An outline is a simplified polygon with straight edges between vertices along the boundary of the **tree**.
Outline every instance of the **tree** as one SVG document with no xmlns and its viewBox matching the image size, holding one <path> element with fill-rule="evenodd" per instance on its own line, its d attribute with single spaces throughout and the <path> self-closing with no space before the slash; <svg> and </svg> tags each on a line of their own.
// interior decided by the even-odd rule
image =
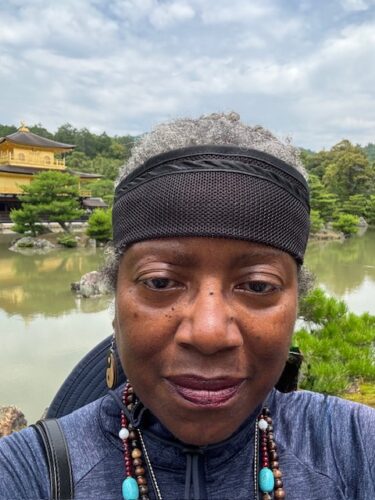
<svg viewBox="0 0 375 500">
<path fill-rule="evenodd" d="M 324 220 L 322 219 L 318 210 L 311 210 L 310 217 L 310 229 L 312 234 L 319 232 L 324 226 Z"/>
<path fill-rule="evenodd" d="M 320 179 L 322 179 L 325 173 L 326 169 L 329 164 L 331 160 L 331 152 L 327 151 L 321 151 L 316 153 L 306 150 L 302 150 L 300 156 L 303 163 L 306 169 L 309 173 L 309 175 L 313 174 Z"/>
<path fill-rule="evenodd" d="M 309 183 L 311 199 L 311 209 L 317 211 L 322 219 L 326 222 L 332 220 L 334 211 L 337 206 L 338 199 L 336 195 L 329 193 L 322 183 L 318 176 L 311 174 L 309 177 Z"/>
<path fill-rule="evenodd" d="M 351 195 L 346 201 L 345 200 L 342 206 L 343 212 L 352 214 L 361 217 L 367 218 L 367 214 L 370 201 L 369 198 L 362 194 Z"/>
<path fill-rule="evenodd" d="M 38 135 L 49 139 L 53 139 L 54 137 L 52 133 L 50 133 L 46 128 L 45 129 L 41 123 L 38 123 L 30 127 L 29 128 L 30 132 L 34 133 Z"/>
<path fill-rule="evenodd" d="M 374 226 L 375 226 L 375 195 L 371 195 L 368 201 L 366 221 L 367 221 L 369 225 Z"/>
<path fill-rule="evenodd" d="M 112 239 L 112 210 L 95 209 L 89 218 L 88 223 L 87 233 L 90 237 L 102 242 L 108 241 Z"/>
<path fill-rule="evenodd" d="M 73 127 L 70 123 L 66 123 L 60 126 L 55 134 L 54 139 L 59 142 L 61 142 L 69 144 L 76 144 L 77 129 Z"/>
<path fill-rule="evenodd" d="M 70 221 L 81 217 L 85 212 L 79 208 L 79 189 L 78 178 L 66 173 L 47 171 L 35 175 L 32 181 L 29 185 L 22 186 L 23 194 L 21 198 L 22 205 L 21 209 L 13 210 L 10 215 L 12 220 L 15 224 L 16 230 L 23 233 L 29 231 L 34 235 L 41 230 L 40 221 L 58 222 L 64 231 L 68 231 L 66 223 Z"/>
<path fill-rule="evenodd" d="M 358 217 L 350 214 L 342 213 L 335 222 L 332 223 L 333 228 L 343 232 L 345 236 L 350 236 L 357 233 L 358 229 L 359 221 Z"/>
<path fill-rule="evenodd" d="M 357 194 L 369 195 L 375 184 L 375 173 L 362 149 L 358 146 L 354 146 L 348 141 L 342 141 L 332 148 L 332 161 L 327 167 L 323 179 L 323 183 L 330 191 L 338 196 L 342 202 L 351 196 Z"/>
<path fill-rule="evenodd" d="M 108 206 L 112 206 L 113 202 L 114 194 L 114 182 L 109 179 L 101 179 L 93 182 L 88 185 L 88 189 L 90 189 L 92 197 L 100 197 L 106 202 Z"/>
</svg>

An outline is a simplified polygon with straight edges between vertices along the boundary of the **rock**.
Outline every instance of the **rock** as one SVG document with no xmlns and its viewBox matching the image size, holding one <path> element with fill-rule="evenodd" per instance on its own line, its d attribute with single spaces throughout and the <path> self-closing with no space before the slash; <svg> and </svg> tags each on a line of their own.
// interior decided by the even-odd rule
<svg viewBox="0 0 375 500">
<path fill-rule="evenodd" d="M 87 241 L 86 246 L 96 248 L 97 243 L 95 239 L 89 238 Z"/>
<path fill-rule="evenodd" d="M 27 236 L 28 237 L 23 237 L 19 239 L 12 243 L 11 247 L 9 249 L 16 252 L 27 254 L 36 254 L 34 253 L 41 254 L 46 253 L 55 248 L 55 245 L 46 239 L 38 238 Z"/>
<path fill-rule="evenodd" d="M 25 417 L 22 411 L 15 406 L 6 406 L 0 407 L 0 437 L 9 435 L 14 432 L 21 430 L 27 426 L 27 422 Z"/>
<path fill-rule="evenodd" d="M 345 239 L 343 233 L 335 231 L 332 230 L 328 228 L 329 229 L 323 229 L 320 231 L 316 233 L 310 235 L 311 240 L 339 240 L 343 241 Z"/>
<path fill-rule="evenodd" d="M 97 297 L 102 295 L 111 293 L 110 289 L 106 282 L 102 273 L 97 271 L 94 271 L 87 273 L 81 277 L 80 281 L 71 284 L 71 289 L 86 298 Z"/>
<path fill-rule="evenodd" d="M 364 217 L 359 217 L 359 227 L 366 227 L 367 229 L 368 225 L 368 224 Z"/>
</svg>

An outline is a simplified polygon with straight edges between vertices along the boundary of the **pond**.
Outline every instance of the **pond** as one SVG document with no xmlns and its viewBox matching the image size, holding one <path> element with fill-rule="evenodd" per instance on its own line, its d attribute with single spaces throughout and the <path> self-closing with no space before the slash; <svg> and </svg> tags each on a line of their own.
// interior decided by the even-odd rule
<svg viewBox="0 0 375 500">
<path fill-rule="evenodd" d="M 46 255 L 25 256 L 8 250 L 10 241 L 14 236 L 0 235 L 0 360 L 2 371 L 0 390 L 0 405 L 15 404 L 23 410 L 29 423 L 38 419 L 69 372 L 87 351 L 112 332 L 111 326 L 113 311 L 112 298 L 88 299 L 77 298 L 70 290 L 70 283 L 79 280 L 81 275 L 102 265 L 104 252 L 100 249 L 70 249 L 54 251 Z M 318 284 L 322 285 L 329 293 L 345 300 L 353 311 L 359 313 L 367 311 L 375 315 L 375 231 L 368 230 L 365 235 L 342 242 L 312 242 L 309 246 L 306 263 L 316 275 Z"/>
</svg>

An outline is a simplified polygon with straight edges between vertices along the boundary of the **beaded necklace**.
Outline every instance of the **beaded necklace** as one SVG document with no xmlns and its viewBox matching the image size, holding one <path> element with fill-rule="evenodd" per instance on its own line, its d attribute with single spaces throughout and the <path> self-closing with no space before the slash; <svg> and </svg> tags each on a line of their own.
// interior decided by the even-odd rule
<svg viewBox="0 0 375 500">
<path fill-rule="evenodd" d="M 125 478 L 122 484 L 122 494 L 124 500 L 149 500 L 149 488 L 146 476 L 146 467 L 147 467 L 151 480 L 154 493 L 157 500 L 163 500 L 143 438 L 141 430 L 133 426 L 127 419 L 125 413 L 121 410 L 121 428 L 119 432 L 119 436 L 123 443 L 124 453 Z M 285 498 L 285 492 L 283 488 L 282 476 L 279 466 L 277 448 L 274 438 L 272 420 L 269 409 L 265 407 L 255 422 L 254 467 L 254 500 L 258 500 L 261 493 L 261 500 L 277 500 Z M 135 395 L 132 387 L 128 382 L 123 390 L 122 401 L 129 411 L 133 410 L 135 399 Z M 258 474 L 258 460 L 260 469 Z"/>
</svg>

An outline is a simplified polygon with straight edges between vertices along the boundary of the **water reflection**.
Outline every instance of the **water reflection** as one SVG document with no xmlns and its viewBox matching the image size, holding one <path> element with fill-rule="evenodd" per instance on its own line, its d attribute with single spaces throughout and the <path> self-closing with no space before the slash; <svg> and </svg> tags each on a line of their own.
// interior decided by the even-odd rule
<svg viewBox="0 0 375 500">
<path fill-rule="evenodd" d="M 367 310 L 374 312 L 375 305 L 373 300 L 375 283 L 375 230 L 368 230 L 366 234 L 362 237 L 355 237 L 342 242 L 335 241 L 329 242 L 311 242 L 309 246 L 306 258 L 306 265 L 316 274 L 318 283 L 324 285 L 328 291 L 340 297 L 346 298 L 355 292 L 362 294 L 362 299 L 366 302 Z M 363 288 L 368 291 L 372 286 L 372 294 L 365 293 L 360 293 Z"/>
<path fill-rule="evenodd" d="M 44 317 L 52 317 L 78 310 L 85 312 L 91 312 L 103 310 L 108 306 L 109 298 L 101 298 L 88 301 L 79 299 L 70 291 L 69 286 L 71 282 L 76 281 L 86 272 L 99 268 L 103 261 L 103 251 L 95 248 L 74 250 L 68 249 L 53 251 L 45 255 L 24 255 L 8 251 L 8 240 L 0 242 L 0 308 L 7 312 L 9 316 L 20 315 L 25 319 L 29 319 L 41 313 Z"/>
</svg>

